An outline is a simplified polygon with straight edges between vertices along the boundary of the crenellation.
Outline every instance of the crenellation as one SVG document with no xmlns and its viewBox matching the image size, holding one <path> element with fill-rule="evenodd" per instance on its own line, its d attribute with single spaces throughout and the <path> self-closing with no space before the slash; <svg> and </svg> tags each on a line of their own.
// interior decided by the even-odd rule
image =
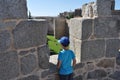
<svg viewBox="0 0 120 80">
<path fill-rule="evenodd" d="M 96 2 L 92 3 L 88 3 L 83 5 L 82 10 L 82 16 L 84 17 L 70 19 L 69 23 L 70 33 L 70 42 L 71 40 L 70 48 L 76 53 L 77 57 L 77 59 L 80 59 L 81 63 L 77 63 L 79 64 L 84 63 L 83 67 L 81 69 L 80 67 L 74 70 L 75 76 L 73 77 L 78 77 L 75 79 L 80 80 L 78 79 L 85 80 L 119 80 L 120 78 L 119 76 L 120 64 L 119 60 L 120 56 L 118 51 L 120 48 L 120 37 L 119 22 L 120 18 L 119 11 L 115 10 L 114 9 L 115 4 L 115 0 L 97 0 Z M 81 41 L 81 43 L 76 42 L 76 40 L 79 41 Z M 75 34 L 73 33 L 74 31 L 75 33 Z M 79 53 L 79 58 L 78 56 Z M 78 52 L 79 51 L 81 52 Z"/>
<path fill-rule="evenodd" d="M 38 16 L 36 19 L 27 19 L 27 11 L 26 0 L 1 0 L 0 3 L 0 58 L 0 80 L 59 80 L 58 71 L 56 67 L 56 63 L 52 64 L 54 63 L 49 62 L 50 56 L 49 57 L 50 53 L 47 43 L 47 37 L 46 39 L 47 34 L 51 34 L 55 36 L 57 38 L 59 38 L 64 35 L 69 36 L 70 40 L 70 49 L 71 49 L 75 52 L 77 60 L 77 64 L 74 68 L 74 79 L 77 80 L 119 80 L 120 78 L 120 55 L 118 51 L 119 48 L 120 50 L 120 17 L 119 10 L 114 10 L 115 2 L 115 0 L 97 0 L 96 2 L 92 2 L 85 4 L 82 6 L 82 10 L 77 8 L 73 15 L 77 17 L 67 20 L 69 19 L 58 17 L 41 17 L 42 19 L 41 20 Z M 66 16 L 64 14 L 69 15 L 69 11 L 67 14 L 67 12 L 63 14 L 60 15 L 62 15 Z"/>
</svg>

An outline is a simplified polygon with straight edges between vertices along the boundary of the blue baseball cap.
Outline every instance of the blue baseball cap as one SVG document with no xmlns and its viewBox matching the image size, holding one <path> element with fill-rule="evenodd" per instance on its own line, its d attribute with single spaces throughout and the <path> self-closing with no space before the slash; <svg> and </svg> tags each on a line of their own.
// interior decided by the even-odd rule
<svg viewBox="0 0 120 80">
<path fill-rule="evenodd" d="M 62 37 L 57 41 L 60 43 L 64 46 L 65 46 L 65 47 L 69 45 L 70 42 L 68 37 L 64 36 Z"/>
</svg>

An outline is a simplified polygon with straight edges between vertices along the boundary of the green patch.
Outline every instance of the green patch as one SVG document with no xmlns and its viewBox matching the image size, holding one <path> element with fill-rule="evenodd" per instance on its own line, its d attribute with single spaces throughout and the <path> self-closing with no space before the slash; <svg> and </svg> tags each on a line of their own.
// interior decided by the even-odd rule
<svg viewBox="0 0 120 80">
<path fill-rule="evenodd" d="M 49 35 L 47 36 L 48 44 L 50 51 L 51 55 L 56 54 L 58 54 L 62 48 L 61 47 L 61 46 L 58 42 L 58 40 L 54 38 L 54 36 Z"/>
</svg>

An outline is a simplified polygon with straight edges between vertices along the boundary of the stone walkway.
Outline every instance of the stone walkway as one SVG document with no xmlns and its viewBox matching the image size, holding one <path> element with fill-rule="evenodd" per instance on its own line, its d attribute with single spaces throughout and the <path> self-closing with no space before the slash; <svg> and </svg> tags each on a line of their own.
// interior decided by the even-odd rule
<svg viewBox="0 0 120 80">
<path fill-rule="evenodd" d="M 52 55 L 51 57 L 50 55 L 50 59 L 49 62 L 55 64 L 56 66 L 57 62 L 58 55 Z"/>
</svg>

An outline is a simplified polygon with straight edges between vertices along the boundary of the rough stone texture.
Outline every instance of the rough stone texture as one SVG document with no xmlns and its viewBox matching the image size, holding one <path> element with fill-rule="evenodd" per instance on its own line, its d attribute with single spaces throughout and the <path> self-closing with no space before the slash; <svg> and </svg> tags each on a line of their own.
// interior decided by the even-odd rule
<svg viewBox="0 0 120 80">
<path fill-rule="evenodd" d="M 19 55 L 23 56 L 29 53 L 29 51 L 20 51 Z"/>
<path fill-rule="evenodd" d="M 81 32 L 82 34 L 82 28 L 81 30 L 82 26 L 82 19 L 78 18 L 74 18 L 70 20 L 70 28 L 69 26 L 70 30 L 69 28 L 70 32 L 70 36 L 73 36 L 79 39 L 81 39 L 82 35 Z"/>
<path fill-rule="evenodd" d="M 96 1 L 97 7 L 97 12 L 99 17 L 104 16 L 111 16 L 111 4 L 112 6 L 111 0 L 98 0 Z"/>
<path fill-rule="evenodd" d="M 75 46 L 74 47 L 75 51 L 74 52 L 77 58 L 77 63 L 81 61 L 81 42 L 82 44 L 81 40 L 75 39 L 75 43 L 74 44 Z"/>
<path fill-rule="evenodd" d="M 48 46 L 41 46 L 43 47 L 39 47 L 38 50 L 38 58 L 39 60 L 38 59 L 39 63 L 39 67 L 43 69 L 49 68 L 49 51 Z"/>
<path fill-rule="evenodd" d="M 76 77 L 75 76 L 74 80 L 83 80 L 83 79 L 81 75 L 80 75 Z"/>
<path fill-rule="evenodd" d="M 84 67 L 87 72 L 88 70 L 88 72 L 95 69 L 95 66 L 93 62 L 89 62 L 89 60 L 86 64 L 86 66 Z"/>
<path fill-rule="evenodd" d="M 100 79 L 98 80 L 102 79 L 102 78 L 107 76 L 107 74 L 104 70 L 100 69 L 93 71 L 88 73 L 88 74 L 87 78 L 90 79 Z"/>
<path fill-rule="evenodd" d="M 30 76 L 19 79 L 17 80 L 40 80 L 38 76 L 32 75 Z"/>
<path fill-rule="evenodd" d="M 88 39 L 92 33 L 92 21 L 94 20 L 90 19 L 86 18 L 87 19 L 75 18 L 73 19 L 71 19 L 70 22 L 70 35 L 71 35 L 78 39 L 84 39 L 82 40 L 87 39 Z"/>
<path fill-rule="evenodd" d="M 75 44 L 75 38 L 72 36 L 69 37 L 70 41 L 70 46 L 69 44 L 70 49 L 74 51 L 75 53 L 75 46 L 74 48 Z"/>
<path fill-rule="evenodd" d="M 111 78 L 115 80 L 120 80 L 120 71 L 115 71 L 114 73 L 109 76 Z"/>
<path fill-rule="evenodd" d="M 55 30 L 54 34 L 55 38 L 59 39 L 60 38 L 63 36 L 69 36 L 65 34 L 66 32 L 65 31 L 66 27 L 68 27 L 66 23 L 66 22 L 65 18 L 56 18 L 55 23 L 55 27 L 54 32 Z"/>
<path fill-rule="evenodd" d="M 21 19 L 27 18 L 27 7 L 26 0 L 0 0 L 0 19 L 20 19 L 23 18 Z"/>
<path fill-rule="evenodd" d="M 82 21 L 82 40 L 88 39 L 90 37 L 92 33 L 92 29 L 93 25 L 91 24 L 93 24 L 93 20 L 91 19 L 87 19 L 86 17 L 86 19 Z"/>
<path fill-rule="evenodd" d="M 8 21 L 4 21 L 0 20 L 0 29 L 1 29 L 14 28 L 15 27 L 17 22 L 14 20 Z"/>
<path fill-rule="evenodd" d="M 84 61 L 92 60 L 106 56 L 105 55 L 105 41 L 103 40 L 93 40 L 91 41 L 83 41 L 81 48 L 81 54 L 82 52 L 81 56 L 81 60 Z"/>
<path fill-rule="evenodd" d="M 81 17 L 82 15 L 82 10 L 80 9 L 75 9 L 74 16 L 75 17 Z"/>
<path fill-rule="evenodd" d="M 116 57 L 118 53 L 118 51 L 120 47 L 120 39 L 110 39 L 106 41 L 106 57 Z"/>
<path fill-rule="evenodd" d="M 47 20 L 47 21 L 49 25 L 48 30 L 48 34 L 50 35 L 54 35 L 55 22 L 56 17 L 54 17 L 46 16 L 48 17 L 42 16 L 38 17 L 35 17 L 35 19 L 43 19 Z"/>
<path fill-rule="evenodd" d="M 86 65 L 83 63 L 78 63 L 80 64 L 76 64 L 74 68 L 75 69 L 79 69 L 84 67 Z"/>
<path fill-rule="evenodd" d="M 118 31 L 118 27 L 117 24 L 116 26 L 117 22 L 115 19 L 111 18 L 95 18 L 94 23 L 94 34 L 96 38 L 114 38 L 119 37 Z"/>
<path fill-rule="evenodd" d="M 37 64 L 37 60 L 35 56 L 36 55 L 31 54 L 26 56 L 22 58 L 21 59 L 21 70 L 22 74 L 27 74 L 31 73 L 35 68 L 36 70 Z"/>
<path fill-rule="evenodd" d="M 91 2 L 89 3 L 87 5 L 87 3 L 82 6 L 82 16 L 85 17 L 93 17 L 97 14 L 96 9 L 97 11 L 96 7 L 97 9 L 96 4 L 97 3 Z"/>
<path fill-rule="evenodd" d="M 19 55 L 22 56 L 26 55 L 30 53 L 36 53 L 36 51 L 34 47 L 33 49 L 22 51 L 19 52 Z"/>
<path fill-rule="evenodd" d="M 104 79 L 102 80 L 112 80 L 114 79 L 106 78 Z"/>
<path fill-rule="evenodd" d="M 34 46 L 38 46 L 46 43 L 46 37 L 48 25 L 47 22 L 42 20 L 42 21 L 31 20 L 29 21 L 23 21 L 19 23 L 16 27 L 13 32 L 14 36 L 14 40 L 15 48 L 19 49 L 33 47 Z"/>
<path fill-rule="evenodd" d="M 0 53 L 5 51 L 10 48 L 11 41 L 10 37 L 10 33 L 6 30 L 5 31 L 1 31 L 0 34 Z"/>
<path fill-rule="evenodd" d="M 119 65 L 120 65 L 120 52 L 119 52 L 116 57 L 116 64 Z"/>
<path fill-rule="evenodd" d="M 99 67 L 110 68 L 114 68 L 115 62 L 115 60 L 111 59 L 104 59 L 100 61 L 97 65 Z"/>
<path fill-rule="evenodd" d="M 17 52 L 13 51 L 9 51 L 11 52 L 1 53 L 0 54 L 0 80 L 8 80 L 12 78 L 17 77 L 19 74 L 19 68 L 18 59 Z"/>
<path fill-rule="evenodd" d="M 49 70 L 47 71 L 45 71 L 41 73 L 41 78 L 44 78 L 50 74 Z"/>
</svg>

